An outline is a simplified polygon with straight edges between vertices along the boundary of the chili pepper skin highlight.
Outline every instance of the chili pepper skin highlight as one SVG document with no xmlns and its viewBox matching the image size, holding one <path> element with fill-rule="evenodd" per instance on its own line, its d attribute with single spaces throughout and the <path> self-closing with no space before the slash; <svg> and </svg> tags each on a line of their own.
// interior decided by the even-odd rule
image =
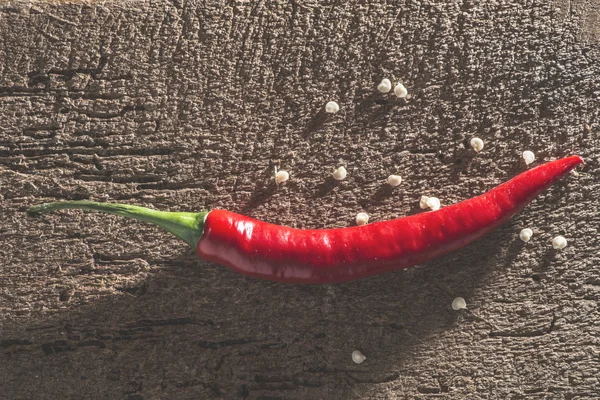
<svg viewBox="0 0 600 400">
<path fill-rule="evenodd" d="M 67 208 L 80 208 L 112 213 L 155 223 L 184 240 L 203 258 L 226 266 L 242 274 L 268 280 L 290 283 L 338 283 L 367 277 L 416 265 L 465 246 L 501 225 L 521 210 L 541 192 L 584 161 L 578 156 L 571 156 L 533 168 L 481 195 L 437 210 L 401 218 L 359 226 L 330 229 L 303 230 L 271 224 L 224 210 L 216 210 L 200 213 L 163 212 L 134 206 L 79 201 L 50 203 L 31 207 L 29 213 L 38 213 Z"/>
</svg>

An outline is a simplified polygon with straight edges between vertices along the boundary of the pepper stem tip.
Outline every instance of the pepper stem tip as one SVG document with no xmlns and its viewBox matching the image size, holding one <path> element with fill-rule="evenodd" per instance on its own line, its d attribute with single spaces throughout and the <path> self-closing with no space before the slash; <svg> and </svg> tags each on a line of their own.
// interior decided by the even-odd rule
<svg viewBox="0 0 600 400">
<path fill-rule="evenodd" d="M 40 204 L 32 206 L 26 211 L 30 215 L 37 215 L 62 209 L 81 209 L 102 212 L 131 218 L 142 221 L 154 223 L 183 240 L 194 249 L 202 236 L 207 212 L 166 212 L 138 206 L 123 204 L 105 203 L 89 201 L 64 201 Z"/>
</svg>

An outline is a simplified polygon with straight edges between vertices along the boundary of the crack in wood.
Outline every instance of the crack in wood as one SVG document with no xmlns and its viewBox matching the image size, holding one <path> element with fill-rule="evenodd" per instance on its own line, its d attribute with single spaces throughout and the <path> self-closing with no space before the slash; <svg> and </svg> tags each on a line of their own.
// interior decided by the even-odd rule
<svg viewBox="0 0 600 400">
<path fill-rule="evenodd" d="M 489 334 L 490 337 L 534 337 L 543 336 L 548 334 L 552 332 L 555 328 L 555 323 L 557 319 L 556 314 L 552 319 L 550 323 L 547 327 L 540 327 L 540 328 L 527 331 L 501 331 L 503 330 L 491 331 Z"/>
<path fill-rule="evenodd" d="M 29 340 L 25 339 L 2 339 L 4 340 L 0 340 L 0 348 L 5 348 L 13 346 L 27 345 L 31 345 L 34 343 Z"/>
<path fill-rule="evenodd" d="M 242 338 L 238 339 L 229 339 L 218 341 L 209 341 L 203 340 L 196 342 L 201 348 L 210 349 L 220 349 L 224 347 L 243 345 L 256 342 L 260 340 L 249 338 Z"/>
</svg>

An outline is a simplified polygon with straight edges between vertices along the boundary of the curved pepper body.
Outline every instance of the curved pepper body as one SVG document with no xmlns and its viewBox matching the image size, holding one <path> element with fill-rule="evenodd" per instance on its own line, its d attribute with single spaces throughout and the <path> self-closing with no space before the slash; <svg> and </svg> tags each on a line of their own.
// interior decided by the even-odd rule
<svg viewBox="0 0 600 400">
<path fill-rule="evenodd" d="M 224 210 L 211 210 L 206 218 L 204 230 L 196 249 L 200 257 L 226 266 L 242 274 L 264 279 L 292 283 L 337 283 L 366 277 L 419 264 L 460 248 L 476 240 L 505 222 L 521 210 L 540 193 L 583 161 L 578 155 L 545 164 L 525 172 L 482 195 L 433 211 L 387 221 L 373 223 L 363 226 L 329 229 L 303 230 L 271 224 Z"/>
</svg>

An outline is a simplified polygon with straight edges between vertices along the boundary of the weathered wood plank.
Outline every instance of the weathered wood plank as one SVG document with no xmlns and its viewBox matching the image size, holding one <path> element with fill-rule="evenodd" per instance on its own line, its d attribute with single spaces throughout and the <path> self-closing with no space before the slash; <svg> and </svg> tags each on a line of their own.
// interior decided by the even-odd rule
<svg viewBox="0 0 600 400">
<path fill-rule="evenodd" d="M 0 6 L 0 397 L 13 399 L 78 398 L 174 399 L 179 398 L 321 398 L 325 399 L 400 398 L 593 398 L 600 392 L 598 357 L 600 277 L 598 126 L 600 70 L 598 3 L 580 1 L 388 2 L 352 2 L 178 1 L 43 2 L 5 1 Z M 480 193 L 526 168 L 518 157 L 525 148 L 534 151 L 540 161 L 578 152 L 587 159 L 584 169 L 549 190 L 508 225 L 468 248 L 414 269 L 341 285 L 290 286 L 247 279 L 195 258 L 185 246 L 152 226 L 96 214 L 68 211 L 32 220 L 22 213 L 29 205 L 55 199 L 91 199 L 128 202 L 178 211 L 220 206 L 279 223 L 300 227 L 346 226 L 360 210 L 379 220 L 416 212 L 419 195 L 434 192 L 446 205 Z M 378 94 L 373 90 L 382 77 L 404 81 L 412 97 L 406 102 Z M 291 181 L 276 189 L 271 174 L 276 165 L 291 172 Z M 338 164 L 345 164 L 350 178 L 335 185 L 327 176 Z M 570 245 L 561 252 L 552 251 L 549 240 L 558 233 L 567 236 Z M 384 179 L 392 172 L 404 176 L 403 186 L 388 191 Z M 319 112 L 326 101 L 338 100 L 342 110 L 333 117 Z M 474 135 L 485 140 L 485 151 L 475 156 L 467 144 Z M 524 246 L 516 235 L 525 225 L 534 228 L 534 240 Z M 465 297 L 470 311 L 454 312 L 449 305 L 455 296 Z M 353 364 L 349 355 L 358 348 L 368 357 L 364 364 Z"/>
</svg>

